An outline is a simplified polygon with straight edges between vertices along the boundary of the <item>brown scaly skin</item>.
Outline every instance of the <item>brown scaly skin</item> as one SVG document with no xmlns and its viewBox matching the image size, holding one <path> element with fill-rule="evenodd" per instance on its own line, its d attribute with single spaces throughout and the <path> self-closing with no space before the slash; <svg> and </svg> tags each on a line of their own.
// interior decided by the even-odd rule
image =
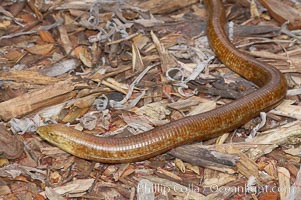
<svg viewBox="0 0 301 200">
<path fill-rule="evenodd" d="M 225 18 L 223 6 L 220 0 L 205 0 L 206 7 L 209 15 L 207 32 L 210 44 L 216 55 L 222 62 L 232 70 L 249 80 L 253 82 L 260 87 L 257 91 L 246 96 L 227 105 L 208 112 L 178 120 L 138 135 L 124 138 L 102 138 L 86 134 L 68 127 L 54 124 L 38 128 L 37 132 L 42 138 L 68 152 L 74 155 L 85 159 L 108 163 L 118 163 L 133 162 L 147 159 L 165 152 L 175 147 L 185 144 L 215 137 L 223 133 L 234 129 L 245 123 L 257 115 L 262 111 L 266 111 L 272 108 L 280 102 L 285 96 L 287 88 L 287 84 L 283 75 L 275 68 L 266 64 L 262 63 L 247 55 L 238 51 L 230 42 L 227 37 L 224 30 L 225 22 Z"/>
</svg>

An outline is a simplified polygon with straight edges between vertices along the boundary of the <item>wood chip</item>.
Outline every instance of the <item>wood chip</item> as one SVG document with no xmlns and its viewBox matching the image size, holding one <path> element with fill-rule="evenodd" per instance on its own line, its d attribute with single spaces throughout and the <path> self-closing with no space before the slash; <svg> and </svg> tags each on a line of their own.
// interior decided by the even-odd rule
<svg viewBox="0 0 301 200">
<path fill-rule="evenodd" d="M 286 168 L 282 167 L 278 167 L 278 168 L 277 172 L 278 170 L 279 184 L 279 188 L 281 188 L 280 193 L 280 198 L 281 200 L 285 199 L 285 197 L 289 194 L 290 188 L 290 174 L 289 172 Z"/>
<path fill-rule="evenodd" d="M 168 13 L 182 8 L 198 2 L 198 0 L 188 0 L 176 1 L 160 0 L 152 0 L 148 1 L 142 2 L 139 4 L 139 7 L 150 10 L 152 13 L 157 14 Z"/>
<path fill-rule="evenodd" d="M 45 87 L 36 91 L 33 91 L 28 93 L 9 100 L 4 102 L 0 103 L 0 118 L 6 121 L 10 119 L 15 117 L 19 117 L 29 113 L 46 106 L 50 106 L 69 99 L 76 94 L 72 92 L 74 89 L 75 85 L 69 82 L 62 81 L 64 82 L 59 82 L 53 85 Z M 52 101 L 46 101 L 51 100 Z"/>
<path fill-rule="evenodd" d="M 301 27 L 301 16 L 299 11 L 292 7 L 287 4 L 287 3 L 276 0 L 259 0 L 260 3 L 268 9 L 268 11 L 272 17 L 280 23 L 283 24 L 283 23 L 289 21 L 288 28 L 293 30 L 296 29 L 300 29 Z"/>
</svg>

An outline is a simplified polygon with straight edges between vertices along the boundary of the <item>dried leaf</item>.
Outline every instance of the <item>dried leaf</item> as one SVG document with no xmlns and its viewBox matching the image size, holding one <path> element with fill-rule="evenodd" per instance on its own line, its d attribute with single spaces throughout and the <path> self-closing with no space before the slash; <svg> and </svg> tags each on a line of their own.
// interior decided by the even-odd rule
<svg viewBox="0 0 301 200">
<path fill-rule="evenodd" d="M 297 105 L 291 105 L 293 102 L 289 100 L 284 100 L 282 103 L 273 110 L 270 112 L 277 115 L 287 116 L 288 117 L 294 118 L 300 120 L 301 120 L 301 106 Z"/>
<path fill-rule="evenodd" d="M 300 156 L 301 148 L 300 146 L 296 148 L 291 148 L 283 151 L 286 153 L 294 156 Z"/>
<path fill-rule="evenodd" d="M 135 172 L 135 167 L 133 165 L 129 165 L 126 169 L 122 174 L 121 177 L 124 178 L 130 175 Z"/>
<path fill-rule="evenodd" d="M 6 54 L 0 56 L 4 56 L 3 57 L 8 59 L 10 61 L 17 62 L 22 58 L 23 58 L 26 53 L 27 52 L 21 52 L 20 50 L 14 49 L 9 50 Z"/>
<path fill-rule="evenodd" d="M 2 158 L 13 159 L 15 159 L 21 156 L 24 150 L 24 146 L 23 142 L 19 140 L 19 139 L 16 135 L 12 135 L 12 134 L 8 132 L 4 126 L 0 126 L 0 154 Z"/>
<path fill-rule="evenodd" d="M 161 69 L 162 67 L 163 74 L 165 74 L 167 70 L 176 66 L 177 66 L 177 62 L 174 59 L 169 53 L 166 49 L 161 43 L 157 36 L 151 30 L 152 41 L 153 39 L 154 44 L 155 44 L 157 49 L 160 56 L 161 64 Z"/>
<path fill-rule="evenodd" d="M 11 192 L 10 188 L 6 185 L 2 185 L 1 187 L 0 185 L 0 192 L 1 196 L 4 196 L 11 193 Z"/>
<path fill-rule="evenodd" d="M 250 7 L 251 16 L 254 18 L 257 17 L 259 17 L 259 13 L 258 9 L 254 0 L 251 0 Z"/>
<path fill-rule="evenodd" d="M 57 193 L 62 195 L 63 194 L 69 193 L 70 194 L 80 194 L 81 197 L 82 193 L 88 190 L 91 187 L 95 180 L 93 179 L 78 179 L 70 182 L 69 182 L 63 186 L 61 186 L 53 188 L 53 190 Z"/>
<path fill-rule="evenodd" d="M 216 108 L 216 102 L 214 101 L 207 101 L 209 102 L 199 103 L 197 106 L 193 107 L 188 115 L 191 116 L 206 112 L 212 110 Z"/>
<path fill-rule="evenodd" d="M 0 29 L 5 30 L 11 25 L 11 21 L 7 20 L 2 20 L 4 21 L 0 22 Z"/>
<path fill-rule="evenodd" d="M 26 48 L 26 50 L 32 54 L 39 55 L 46 55 L 50 53 L 54 48 L 54 44 L 43 44 L 41 45 L 37 45 L 30 47 Z"/>
<path fill-rule="evenodd" d="M 49 43 L 55 43 L 55 39 L 54 39 L 49 31 L 45 31 L 39 30 L 38 32 L 42 40 Z"/>
<path fill-rule="evenodd" d="M 41 73 L 48 76 L 55 77 L 53 76 L 58 76 L 70 71 L 74 70 L 79 64 L 79 62 L 75 59 L 67 59 L 69 60 L 64 60 L 58 63 L 56 63 L 48 67 L 41 70 Z"/>
<path fill-rule="evenodd" d="M 276 192 L 268 192 L 270 191 L 262 193 L 258 199 L 261 200 L 278 200 L 279 198 L 279 194 Z"/>
<path fill-rule="evenodd" d="M 64 48 L 64 49 L 67 54 L 71 53 L 71 55 L 75 55 L 74 54 L 72 50 L 72 44 L 69 37 L 65 26 L 63 25 L 61 26 L 58 27 L 58 28 L 60 35 L 60 39 Z M 60 18 L 58 17 L 57 17 L 55 18 Z"/>
<path fill-rule="evenodd" d="M 276 179 L 278 177 L 277 174 L 277 167 L 276 163 L 277 165 L 276 161 L 273 161 L 273 160 L 269 162 L 268 163 L 264 168 L 265 172 L 267 172 L 272 178 Z"/>
<path fill-rule="evenodd" d="M 140 52 L 137 46 L 133 43 L 132 44 L 132 51 L 133 55 L 132 62 L 133 70 L 136 70 L 140 71 L 144 69 L 144 65 L 142 60 Z"/>
<path fill-rule="evenodd" d="M 187 165 L 186 164 L 187 169 L 191 170 L 192 171 L 198 175 L 200 175 L 200 167 L 199 166 Z"/>
<path fill-rule="evenodd" d="M 84 65 L 91 68 L 93 66 L 92 61 L 92 57 L 90 52 L 87 47 L 81 46 L 80 46 L 76 48 L 74 52 L 75 52 L 76 57 L 80 59 Z"/>
<path fill-rule="evenodd" d="M 56 192 L 54 192 L 56 191 L 48 187 L 45 188 L 45 193 L 46 197 L 50 200 L 65 200 L 67 199 L 63 197 Z"/>
<path fill-rule="evenodd" d="M 0 167 L 2 167 L 9 164 L 9 160 L 5 158 L 0 158 Z"/>
<path fill-rule="evenodd" d="M 150 119 L 155 120 L 162 120 L 166 118 L 166 115 L 170 115 L 170 111 L 166 108 L 166 101 L 159 101 L 161 102 L 156 102 L 145 105 L 141 107 L 136 110 L 135 111 L 136 114 L 141 115 L 148 116 Z"/>
<path fill-rule="evenodd" d="M 43 5 L 43 1 L 39 0 L 28 0 L 27 2 L 29 6 L 34 12 L 39 20 L 41 21 L 43 20 L 43 16 L 41 12 L 40 13 L 40 9 L 41 9 Z"/>
<path fill-rule="evenodd" d="M 142 34 L 138 34 L 137 36 L 132 39 L 133 40 L 133 44 L 139 49 L 141 50 L 143 48 L 150 42 L 150 39 L 146 36 Z"/>
<path fill-rule="evenodd" d="M 174 161 L 177 168 L 180 169 L 181 172 L 184 173 L 185 173 L 186 169 L 185 170 L 185 166 L 182 160 L 178 159 L 174 159 L 176 160 Z"/>
</svg>

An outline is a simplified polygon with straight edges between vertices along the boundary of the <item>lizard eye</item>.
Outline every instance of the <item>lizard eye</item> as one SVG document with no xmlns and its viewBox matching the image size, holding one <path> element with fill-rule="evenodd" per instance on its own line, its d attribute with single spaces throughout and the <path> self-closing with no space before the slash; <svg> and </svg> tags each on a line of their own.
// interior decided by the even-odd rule
<svg viewBox="0 0 301 200">
<path fill-rule="evenodd" d="M 47 134 L 51 137 L 54 137 L 56 135 L 52 132 L 50 132 Z"/>
</svg>

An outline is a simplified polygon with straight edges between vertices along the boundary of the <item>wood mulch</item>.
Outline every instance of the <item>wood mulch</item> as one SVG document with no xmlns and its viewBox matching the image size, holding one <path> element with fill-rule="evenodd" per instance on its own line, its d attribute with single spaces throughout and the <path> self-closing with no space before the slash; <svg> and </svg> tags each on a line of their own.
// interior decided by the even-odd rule
<svg viewBox="0 0 301 200">
<path fill-rule="evenodd" d="M 239 128 L 214 139 L 176 148 L 167 153 L 141 162 L 112 165 L 89 161 L 75 157 L 44 141 L 35 132 L 37 127 L 50 123 L 66 124 L 87 134 L 121 137 L 137 134 L 177 119 L 211 110 L 240 98 L 257 89 L 254 85 L 235 74 L 216 59 L 208 44 L 206 36 L 206 11 L 202 2 L 195 0 L 102 0 L 96 1 L 62 0 L 46 1 L 39 0 L 17 1 L 1 0 L 0 6 L 0 199 L 142 199 L 275 199 L 299 199 L 301 188 L 300 152 L 301 124 L 301 14 L 301 2 L 297 0 L 256 0 L 224 1 L 227 16 L 229 37 L 239 50 L 250 54 L 259 60 L 271 64 L 285 74 L 289 87 L 286 99 L 276 108 L 255 118 Z"/>
</svg>

